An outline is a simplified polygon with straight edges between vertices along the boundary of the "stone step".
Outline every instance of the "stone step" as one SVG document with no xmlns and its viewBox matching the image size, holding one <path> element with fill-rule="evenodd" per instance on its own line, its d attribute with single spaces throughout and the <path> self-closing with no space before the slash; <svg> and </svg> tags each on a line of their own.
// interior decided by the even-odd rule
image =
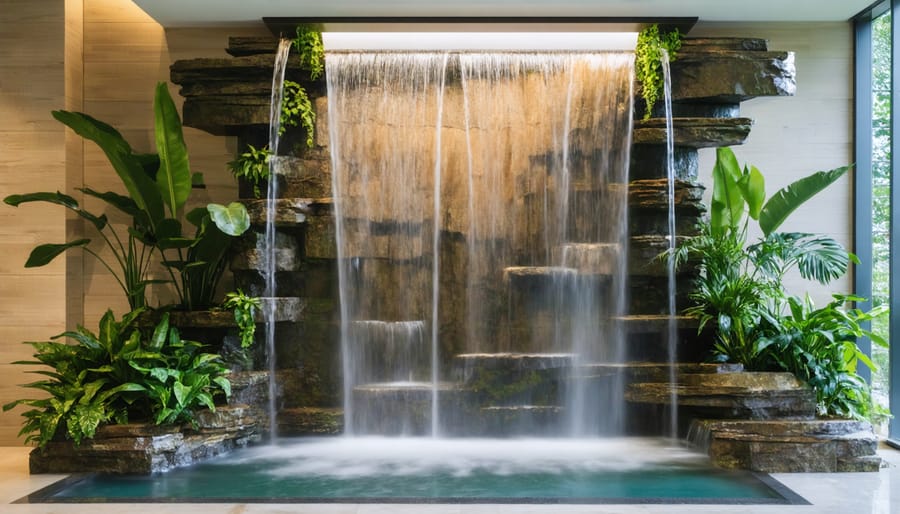
<svg viewBox="0 0 900 514">
<path fill-rule="evenodd" d="M 741 372 L 714 374 L 688 374 L 680 376 L 683 381 L 675 385 L 674 391 L 679 410 L 693 418 L 738 419 L 750 419 L 755 420 L 780 418 L 789 419 L 813 419 L 816 413 L 816 403 L 814 391 L 789 373 L 769 372 Z M 634 383 L 626 390 L 626 400 L 635 403 L 669 405 L 672 401 L 672 387 L 670 383 Z"/>
<path fill-rule="evenodd" d="M 276 417 L 278 436 L 285 436 L 336 435 L 342 433 L 344 428 L 343 410 L 339 408 L 309 407 L 299 407 L 279 410 Z"/>
<path fill-rule="evenodd" d="M 308 222 L 308 218 L 313 217 L 330 215 L 333 210 L 333 203 L 331 198 L 277 198 L 275 202 L 275 226 L 284 228 L 295 227 Z M 249 199 L 242 201 L 247 209 L 252 226 L 265 226 L 267 217 L 267 199 Z"/>
<path fill-rule="evenodd" d="M 755 50 L 745 51 L 710 49 L 701 50 L 694 52 L 682 52 L 671 65 L 673 102 L 737 103 L 761 96 L 793 96 L 796 91 L 796 72 L 793 52 L 779 51 L 761 51 Z"/>
<path fill-rule="evenodd" d="M 273 169 L 277 182 L 278 196 L 284 198 L 325 198 L 333 195 L 330 154 L 321 148 L 314 149 L 304 149 L 303 157 L 278 156 L 272 158 L 274 162 Z M 239 180 L 239 196 L 243 199 L 258 199 L 266 196 L 268 180 L 261 180 L 258 185 L 260 196 L 256 196 L 251 185 L 243 180 Z"/>
<path fill-rule="evenodd" d="M 629 232 L 631 237 L 635 237 L 656 234 L 664 234 L 669 231 L 668 222 L 669 199 L 668 194 L 668 179 L 645 179 L 633 180 L 629 185 Z M 696 181 L 675 179 L 675 224 L 676 234 L 683 236 L 695 235 L 706 208 L 703 198 L 705 187 Z"/>
<path fill-rule="evenodd" d="M 571 371 L 574 358 L 572 354 L 558 353 L 481 353 L 479 354 L 461 354 L 454 357 L 452 367 L 452 376 L 463 388 L 471 393 L 470 397 L 474 404 L 505 407 L 524 404 L 537 405 L 553 405 L 559 403 L 562 382 Z"/>
<path fill-rule="evenodd" d="M 743 144 L 750 132 L 753 122 L 750 118 L 719 118 L 679 117 L 673 119 L 674 144 L 681 147 L 700 148 L 706 148 L 737 145 Z M 633 144 L 647 144 L 666 145 L 667 139 L 666 118 L 652 118 L 645 120 L 638 120 L 634 121 Z"/>
<path fill-rule="evenodd" d="M 691 425 L 689 437 L 691 443 L 708 453 L 714 466 L 732 469 L 747 469 L 752 471 L 770 473 L 799 472 L 834 472 L 879 471 L 882 461 L 876 454 L 878 439 L 869 423 L 850 420 L 833 420 L 817 419 L 800 421 L 792 420 L 752 421 L 736 420 L 697 420 Z"/>
<path fill-rule="evenodd" d="M 552 255 L 553 262 L 560 263 L 563 268 L 569 268 L 577 270 L 580 275 L 613 275 L 617 272 L 618 262 L 620 254 L 620 245 L 613 243 L 567 243 L 553 248 Z"/>
<path fill-rule="evenodd" d="M 388 382 L 357 385 L 352 392 L 353 403 L 352 424 L 354 433 L 361 434 L 394 435 L 429 435 L 431 431 L 431 422 L 433 395 L 433 388 L 431 382 Z M 460 405 L 459 397 L 464 393 L 456 383 L 442 382 L 438 384 L 438 397 L 440 412 L 450 412 Z"/>
<path fill-rule="evenodd" d="M 672 367 L 680 382 L 685 377 L 690 375 L 725 374 L 743 372 L 743 366 L 738 364 L 677 363 L 673 366 L 664 363 L 652 362 L 629 362 L 619 364 L 599 363 L 589 364 L 575 368 L 576 378 L 598 376 L 614 376 L 619 375 L 623 376 L 625 384 L 638 383 L 668 383 Z"/>
</svg>

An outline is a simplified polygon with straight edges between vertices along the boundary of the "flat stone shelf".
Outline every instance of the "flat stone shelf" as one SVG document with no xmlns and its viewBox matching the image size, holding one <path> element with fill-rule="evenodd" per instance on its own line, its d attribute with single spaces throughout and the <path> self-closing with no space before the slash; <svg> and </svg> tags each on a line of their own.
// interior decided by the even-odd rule
<svg viewBox="0 0 900 514">
<path fill-rule="evenodd" d="M 254 318 L 257 323 L 262 323 L 266 321 L 266 313 L 271 312 L 276 322 L 293 321 L 298 321 L 302 319 L 305 303 L 305 299 L 294 297 L 281 297 L 271 298 L 261 297 L 261 308 L 255 310 Z M 236 326 L 233 313 L 228 310 L 211 310 L 207 311 L 193 311 L 189 312 L 175 311 L 170 312 L 170 324 L 179 327 L 186 327 L 207 328 Z"/>
<path fill-rule="evenodd" d="M 800 421 L 792 420 L 754 421 L 734 420 L 697 420 L 690 427 L 690 442 L 708 453 L 714 466 L 732 469 L 746 469 L 759 472 L 773 473 L 794 472 L 872 472 L 880 470 L 881 460 L 876 454 L 878 439 L 869 423 L 849 420 L 816 419 Z"/>
<path fill-rule="evenodd" d="M 552 252 L 552 261 L 561 263 L 563 268 L 577 270 L 580 275 L 612 275 L 616 273 L 620 251 L 620 245 L 613 243 L 567 243 L 554 248 Z"/>
<path fill-rule="evenodd" d="M 594 377 L 599 376 L 611 376 L 622 375 L 625 384 L 638 383 L 666 383 L 670 378 L 672 367 L 679 380 L 689 374 L 714 374 L 735 373 L 743 371 L 743 366 L 739 364 L 709 364 L 677 363 L 673 366 L 664 363 L 648 362 L 629 362 L 620 364 L 598 363 L 588 364 L 576 368 L 576 376 Z"/>
<path fill-rule="evenodd" d="M 106 425 L 99 428 L 94 438 L 85 440 L 78 447 L 71 441 L 52 441 L 43 448 L 36 448 L 30 453 L 29 465 L 31 474 L 97 472 L 119 474 L 151 474 L 189 465 L 246 445 L 259 439 L 256 419 L 244 405 L 217 407 L 216 412 L 202 411 L 197 413 L 198 428 L 175 426 L 160 426 L 149 424 Z"/>
<path fill-rule="evenodd" d="M 630 245 L 628 255 L 629 259 L 628 274 L 634 276 L 657 277 L 668 277 L 668 271 L 667 258 L 659 257 L 669 249 L 669 237 L 665 235 L 637 235 L 631 237 L 629 241 Z M 680 275 L 693 273 L 693 266 L 684 265 L 677 269 L 676 273 Z M 676 246 L 684 244 L 690 237 L 682 235 L 676 235 Z"/>
<path fill-rule="evenodd" d="M 718 49 L 710 47 L 698 47 L 696 51 L 688 51 L 680 52 L 677 59 L 671 64 L 673 102 L 698 102 L 728 104 L 734 104 L 760 96 L 793 96 L 796 91 L 796 72 L 794 52 L 776 51 Z"/>
<path fill-rule="evenodd" d="M 453 368 L 460 370 L 483 369 L 481 370 L 496 370 L 500 369 L 522 371 L 556 369 L 572 367 L 574 355 L 569 353 L 481 353 L 459 354 L 453 358 Z"/>
<path fill-rule="evenodd" d="M 277 198 L 275 202 L 275 227 L 295 227 L 307 222 L 309 217 L 330 214 L 333 209 L 333 203 L 331 198 Z M 243 200 L 250 217 L 251 225 L 262 226 L 266 225 L 267 211 L 267 199 Z"/>
<path fill-rule="evenodd" d="M 629 205 L 630 209 L 643 209 L 659 211 L 667 211 L 669 203 L 668 190 L 668 179 L 663 178 L 659 179 L 646 179 L 632 180 L 628 185 Z M 704 213 L 703 195 L 705 190 L 705 186 L 695 181 L 676 179 L 674 186 L 674 198 L 676 206 L 676 212 L 689 209 L 697 213 Z"/>
<path fill-rule="evenodd" d="M 681 375 L 674 389 L 674 395 L 680 409 L 687 409 L 693 418 L 742 419 L 813 419 L 816 413 L 816 404 L 814 391 L 794 377 L 791 373 L 763 372 L 743 372 L 737 373 L 693 374 Z M 626 400 L 630 402 L 663 405 L 671 405 L 673 388 L 669 383 L 633 383 L 626 391 Z"/>
<path fill-rule="evenodd" d="M 677 146 L 693 148 L 706 148 L 737 145 L 743 144 L 750 132 L 753 122 L 750 118 L 673 118 L 674 144 Z M 665 145 L 667 140 L 666 120 L 662 118 L 650 118 L 652 119 L 635 121 L 633 135 L 633 144 L 654 144 Z"/>
<path fill-rule="evenodd" d="M 619 324 L 623 331 L 627 334 L 657 334 L 666 331 L 671 317 L 667 315 L 631 315 L 627 316 L 614 317 L 613 321 Z M 674 319 L 679 329 L 692 329 L 696 330 L 699 325 L 699 321 L 695 317 L 680 315 L 675 315 Z M 709 365 L 712 366 L 725 366 L 723 365 Z"/>
</svg>

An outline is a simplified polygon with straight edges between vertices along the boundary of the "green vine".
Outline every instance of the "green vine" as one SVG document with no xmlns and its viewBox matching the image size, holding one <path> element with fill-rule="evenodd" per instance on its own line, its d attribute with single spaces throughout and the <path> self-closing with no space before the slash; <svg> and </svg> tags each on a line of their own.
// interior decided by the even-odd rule
<svg viewBox="0 0 900 514">
<path fill-rule="evenodd" d="M 636 78 L 641 86 L 641 93 L 645 103 L 645 110 L 644 119 L 649 119 L 653 108 L 661 94 L 663 86 L 662 66 L 661 64 L 662 48 L 668 52 L 670 62 L 675 61 L 682 44 L 682 36 L 677 28 L 671 32 L 660 34 L 658 25 L 654 24 L 639 32 L 635 54 L 635 68 Z"/>
<path fill-rule="evenodd" d="M 324 66 L 325 52 L 321 32 L 310 26 L 306 25 L 301 25 L 296 28 L 296 36 L 293 41 L 293 45 L 299 56 L 301 66 L 310 72 L 310 78 L 314 80 L 321 76 L 324 71 Z"/>
<path fill-rule="evenodd" d="M 224 307 L 233 310 L 235 320 L 238 326 L 240 332 L 242 348 L 248 348 L 253 345 L 256 327 L 254 316 L 255 310 L 261 306 L 261 302 L 259 298 L 246 295 L 240 288 L 235 292 L 227 293 Z"/>
<path fill-rule="evenodd" d="M 269 161 L 271 157 L 271 153 L 267 145 L 258 149 L 253 146 L 248 144 L 247 151 L 239 155 L 237 159 L 228 163 L 230 169 L 236 178 L 243 178 L 253 186 L 254 197 L 260 198 L 259 182 L 269 177 Z"/>
<path fill-rule="evenodd" d="M 301 124 L 306 131 L 306 143 L 309 148 L 314 148 L 314 136 L 316 117 L 311 101 L 305 90 L 299 83 L 288 80 L 284 81 L 284 93 L 281 110 L 281 120 L 280 133 L 283 134 L 288 127 L 294 127 Z"/>
</svg>

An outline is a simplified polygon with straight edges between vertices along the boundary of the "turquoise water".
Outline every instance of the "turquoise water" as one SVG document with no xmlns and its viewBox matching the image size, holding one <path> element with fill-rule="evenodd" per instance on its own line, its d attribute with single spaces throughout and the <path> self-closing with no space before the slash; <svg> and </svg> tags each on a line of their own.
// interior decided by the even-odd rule
<svg viewBox="0 0 900 514">
<path fill-rule="evenodd" d="M 343 502 L 398 501 L 595 503 L 613 501 L 636 502 L 683 501 L 705 503 L 786 503 L 785 498 L 752 474 L 710 469 L 702 456 L 657 441 L 638 439 L 606 440 L 460 440 L 361 438 L 287 440 L 276 445 L 242 450 L 204 464 L 147 477 L 94 476 L 79 480 L 42 501 L 212 501 L 216 500 L 265 501 L 338 501 Z"/>
</svg>

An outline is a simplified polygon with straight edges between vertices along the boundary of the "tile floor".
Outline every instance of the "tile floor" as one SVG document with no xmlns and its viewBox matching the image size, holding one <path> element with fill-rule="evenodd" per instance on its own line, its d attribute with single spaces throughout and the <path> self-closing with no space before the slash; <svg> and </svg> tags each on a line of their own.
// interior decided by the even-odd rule
<svg viewBox="0 0 900 514">
<path fill-rule="evenodd" d="M 120 504 L 10 504 L 16 500 L 59 479 L 60 475 L 29 475 L 27 471 L 27 447 L 2 447 L 0 451 L 0 514 L 277 514 L 295 513 L 318 514 L 415 514 L 570 513 L 663 513 L 669 514 L 688 513 L 696 514 L 709 513 L 771 513 L 900 514 L 900 451 L 886 448 L 879 451 L 888 464 L 880 473 L 789 474 L 772 475 L 813 504 L 805 506 L 670 505 L 476 505 L 296 504 L 141 504 L 124 506 Z"/>
</svg>

